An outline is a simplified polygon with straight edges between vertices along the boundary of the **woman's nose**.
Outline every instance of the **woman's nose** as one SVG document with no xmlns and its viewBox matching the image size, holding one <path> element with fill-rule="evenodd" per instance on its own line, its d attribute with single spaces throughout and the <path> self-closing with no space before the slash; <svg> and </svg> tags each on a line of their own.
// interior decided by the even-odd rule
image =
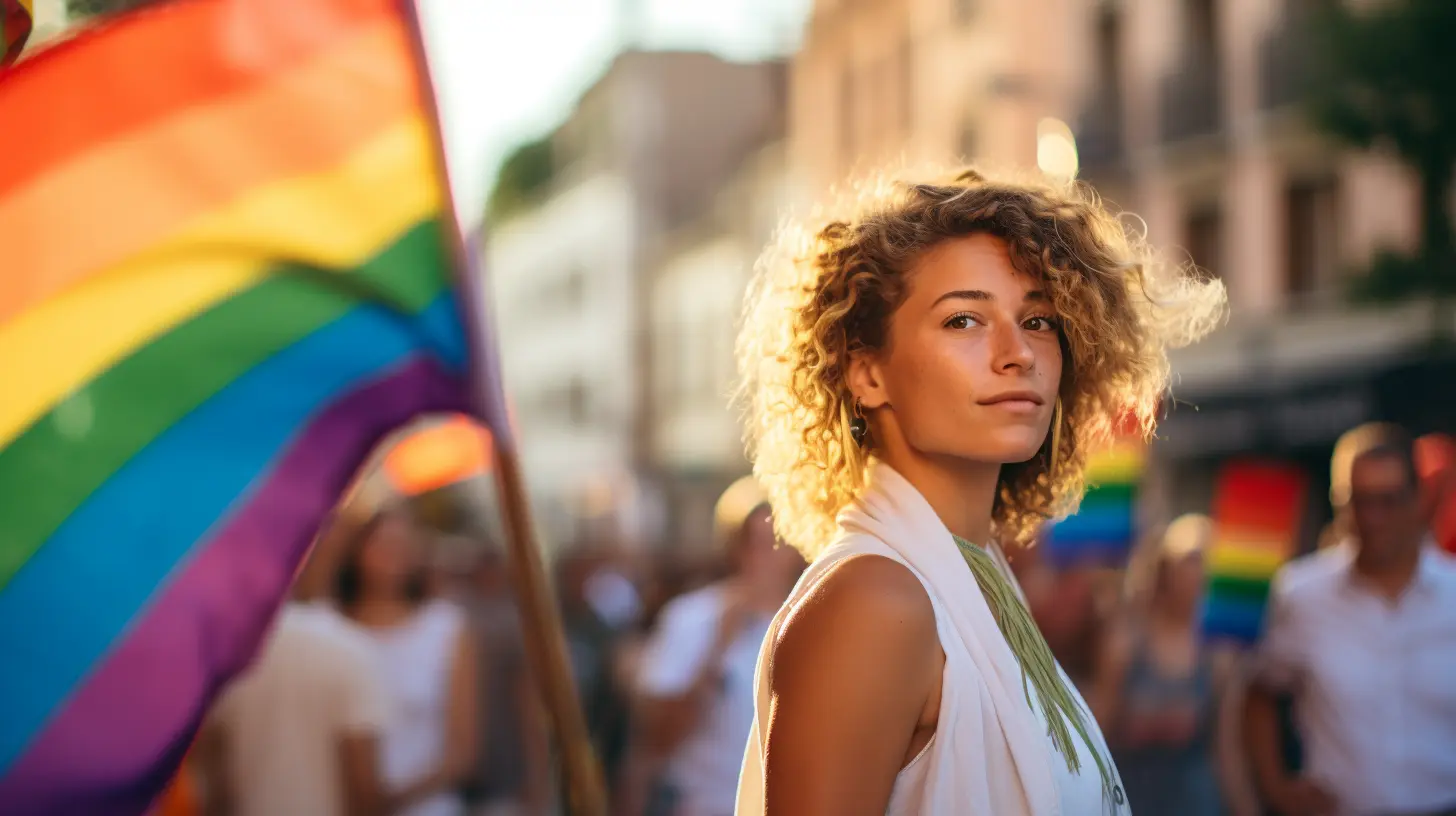
<svg viewBox="0 0 1456 816">
<path fill-rule="evenodd" d="M 1002 327 L 995 333 L 994 345 L 995 344 L 993 365 L 998 370 L 1007 370 L 1015 368 L 1028 370 L 1035 364 L 1035 352 L 1021 328 L 1013 323 Z"/>
</svg>

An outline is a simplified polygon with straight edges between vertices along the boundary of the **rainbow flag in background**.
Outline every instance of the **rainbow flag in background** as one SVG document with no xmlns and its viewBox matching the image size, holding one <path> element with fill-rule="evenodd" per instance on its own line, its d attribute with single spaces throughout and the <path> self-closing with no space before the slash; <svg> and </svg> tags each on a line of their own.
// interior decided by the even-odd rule
<svg viewBox="0 0 1456 816">
<path fill-rule="evenodd" d="M 212 698 L 252 657 L 322 519 L 378 439 L 422 412 L 465 410 L 465 347 L 442 229 L 445 200 L 409 22 L 391 0 L 176 0 L 119 16 L 0 74 L 4 148 L 0 153 L 0 505 L 0 808 L 7 813 L 141 814 L 171 778 Z"/>
<path fill-rule="evenodd" d="M 1221 473 L 1216 489 L 1212 515 L 1215 526 L 1215 539 L 1208 553 L 1207 568 L 1209 584 L 1205 602 L 1203 626 L 1206 636 L 1251 644 L 1259 634 L 1270 584 L 1277 570 L 1294 554 L 1305 505 L 1307 477 L 1297 466 L 1281 463 L 1249 461 L 1230 464 Z"/>
<path fill-rule="evenodd" d="M 1109 449 L 1089 456 L 1087 472 L 1088 488 L 1077 513 L 1051 526 L 1046 543 L 1055 562 L 1067 565 L 1083 563 L 1124 564 L 1134 543 L 1136 506 L 1139 486 L 1145 469 L 1147 446 L 1138 436 L 1129 434 L 1119 437 Z"/>
</svg>

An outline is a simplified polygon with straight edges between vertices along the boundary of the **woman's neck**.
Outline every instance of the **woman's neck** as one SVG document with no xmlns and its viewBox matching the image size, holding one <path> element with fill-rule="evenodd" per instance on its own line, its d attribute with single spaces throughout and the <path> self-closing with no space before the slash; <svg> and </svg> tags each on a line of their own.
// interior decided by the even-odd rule
<svg viewBox="0 0 1456 816">
<path fill-rule="evenodd" d="M 992 513 L 1001 466 L 949 457 L 929 457 L 917 455 L 883 456 L 883 461 L 913 485 L 927 501 L 945 526 L 955 535 L 967 541 L 984 546 L 990 539 Z"/>
<path fill-rule="evenodd" d="M 367 626 L 385 627 L 395 625 L 407 619 L 414 610 L 414 605 L 405 598 L 390 596 L 367 596 L 359 599 L 348 612 L 351 617 L 358 622 Z"/>
</svg>

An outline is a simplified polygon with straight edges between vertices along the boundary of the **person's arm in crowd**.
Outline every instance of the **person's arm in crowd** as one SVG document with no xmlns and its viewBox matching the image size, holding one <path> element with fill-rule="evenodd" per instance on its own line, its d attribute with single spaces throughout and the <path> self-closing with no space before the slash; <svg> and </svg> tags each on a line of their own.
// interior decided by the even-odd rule
<svg viewBox="0 0 1456 816">
<path fill-rule="evenodd" d="M 667 755 L 688 736 L 699 721 L 715 690 L 722 681 L 723 661 L 743 625 L 746 610 L 742 600 L 731 594 L 725 600 L 716 627 L 705 632 L 702 622 L 682 608 L 670 605 L 664 612 L 658 631 L 647 648 L 638 685 L 639 697 L 638 706 L 642 719 L 640 734 L 647 752 L 656 756 Z"/>
<path fill-rule="evenodd" d="M 202 814 L 206 816 L 231 816 L 235 805 L 231 781 L 228 773 L 227 750 L 225 730 L 215 710 L 199 731 L 190 759 L 198 775 Z M 226 697 L 219 707 L 225 704 Z"/>
<path fill-rule="evenodd" d="M 378 735 L 370 730 L 341 734 L 336 743 L 337 761 L 340 772 L 345 812 L 351 816 L 383 816 L 387 813 L 384 793 L 378 770 L 380 752 Z"/>
<path fill-rule="evenodd" d="M 1133 637 L 1130 625 L 1125 619 L 1118 617 L 1110 620 L 1105 634 L 1097 649 L 1092 681 L 1087 700 L 1088 706 L 1104 733 L 1115 738 L 1117 732 L 1116 725 L 1121 712 L 1126 676 L 1132 653 Z"/>
<path fill-rule="evenodd" d="M 478 661 L 473 634 L 468 626 L 461 626 L 448 679 L 445 745 L 444 755 L 440 764 L 431 772 L 396 792 L 390 798 L 390 811 L 395 810 L 438 792 L 452 789 L 463 784 L 474 769 L 478 738 L 479 719 L 478 714 Z"/>
<path fill-rule="evenodd" d="M 1213 674 L 1216 706 L 1214 758 L 1216 772 L 1228 811 L 1234 816 L 1256 816 L 1260 813 L 1259 800 L 1251 778 L 1242 745 L 1241 714 L 1246 685 L 1246 675 L 1239 655 L 1230 649 L 1218 649 L 1213 656 Z"/>
<path fill-rule="evenodd" d="M 1323 816 L 1336 813 L 1336 804 L 1330 794 L 1311 781 L 1292 774 L 1284 763 L 1283 740 L 1278 704 L 1279 697 L 1293 689 L 1303 666 L 1303 644 L 1289 604 L 1285 598 L 1280 581 L 1276 579 L 1269 596 L 1264 634 L 1256 654 L 1252 675 L 1245 689 L 1242 711 L 1243 741 L 1253 778 L 1259 792 L 1267 803 L 1284 816 Z"/>
</svg>

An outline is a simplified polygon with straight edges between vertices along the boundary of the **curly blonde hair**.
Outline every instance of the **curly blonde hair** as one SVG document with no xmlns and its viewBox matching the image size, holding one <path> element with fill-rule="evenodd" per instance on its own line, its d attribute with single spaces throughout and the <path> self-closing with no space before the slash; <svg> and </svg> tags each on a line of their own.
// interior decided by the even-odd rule
<svg viewBox="0 0 1456 816">
<path fill-rule="evenodd" d="M 1046 450 L 1026 462 L 1003 465 L 993 509 L 995 532 L 1002 540 L 1028 540 L 1045 521 L 1074 511 L 1083 494 L 1086 453 L 1109 440 L 1115 424 L 1126 423 L 1149 435 L 1170 372 L 1165 349 L 1194 341 L 1215 327 L 1226 314 L 1223 284 L 1179 266 L 1161 263 L 1140 236 L 1130 233 L 1087 185 L 1035 176 L 990 178 L 972 169 L 936 183 L 897 183 L 881 177 L 850 189 L 843 217 L 820 217 L 817 231 L 801 220 L 786 223 L 758 261 L 737 345 L 741 399 L 746 413 L 745 440 L 754 471 L 771 503 L 778 536 L 811 558 L 832 542 L 836 515 L 865 488 L 866 458 L 848 433 L 853 403 L 846 380 L 851 355 L 884 348 L 890 319 L 907 294 L 907 272 L 924 252 L 949 238 L 986 232 L 1007 242 L 1015 269 L 1040 279 L 1059 318 L 1064 362 L 1060 389 L 1064 424 L 1055 458 Z"/>
</svg>

